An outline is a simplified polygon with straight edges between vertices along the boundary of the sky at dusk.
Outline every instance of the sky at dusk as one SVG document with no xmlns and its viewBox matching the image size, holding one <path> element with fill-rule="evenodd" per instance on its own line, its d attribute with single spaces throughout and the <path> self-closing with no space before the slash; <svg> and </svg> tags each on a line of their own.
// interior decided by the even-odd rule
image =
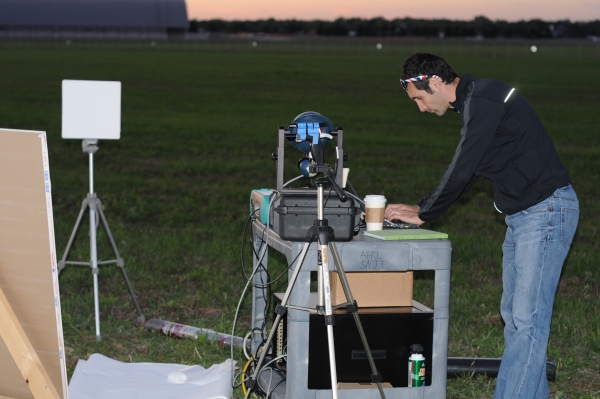
<svg viewBox="0 0 600 399">
<path fill-rule="evenodd" d="M 527 20 L 539 18 L 547 21 L 565 19 L 573 21 L 587 21 L 600 19 L 600 0 L 514 0 L 496 1 L 468 0 L 434 0 L 424 3 L 405 0 L 314 0 L 292 1 L 270 0 L 186 0 L 189 18 L 201 20 L 213 19 L 238 20 L 251 20 L 273 18 L 278 19 L 321 20 L 333 20 L 339 17 L 349 18 L 351 17 L 370 18 L 382 16 L 387 20 L 406 17 L 432 19 L 472 20 L 476 16 L 482 15 L 492 20 L 506 20 L 510 21 Z"/>
</svg>

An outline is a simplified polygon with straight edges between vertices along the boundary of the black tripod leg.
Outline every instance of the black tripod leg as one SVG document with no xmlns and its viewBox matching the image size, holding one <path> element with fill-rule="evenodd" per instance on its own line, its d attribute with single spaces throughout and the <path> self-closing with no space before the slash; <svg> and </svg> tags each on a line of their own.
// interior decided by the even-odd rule
<svg viewBox="0 0 600 399">
<path fill-rule="evenodd" d="M 100 199 L 96 198 L 97 210 L 109 240 L 117 261 L 116 265 L 121 269 L 124 278 L 129 292 L 135 307 L 138 313 L 138 321 L 145 322 L 145 317 L 142 312 L 136 298 L 126 272 L 124 265 L 124 260 L 120 256 L 114 239 L 111 232 L 106 218 L 103 211 L 103 207 L 101 203 Z"/>
<path fill-rule="evenodd" d="M 358 313 L 358 308 L 352 295 L 344 269 L 335 242 L 331 242 L 329 244 L 336 266 L 338 275 L 347 300 L 349 304 L 348 309 L 352 313 L 368 359 L 372 373 L 371 377 L 372 381 L 376 383 L 380 393 L 381 398 L 385 399 L 385 395 L 381 383 L 381 377 L 377 369 L 361 323 Z"/>
<path fill-rule="evenodd" d="M 246 385 L 249 388 L 244 399 L 248 399 L 258 378 L 259 373 L 267 353 L 282 317 L 285 313 L 285 308 L 289 300 L 290 295 L 302 266 L 311 242 L 306 242 L 300 254 L 295 268 L 281 303 L 276 310 L 277 315 L 264 346 L 253 374 Z"/>
<path fill-rule="evenodd" d="M 77 219 L 71 235 L 64 253 L 62 259 L 58 263 L 58 270 L 59 276 L 64 268 L 66 267 L 66 260 L 69 254 L 74 240 L 77 234 L 84 212 L 88 208 L 89 202 L 88 198 L 85 198 L 82 202 L 81 208 Z"/>
</svg>

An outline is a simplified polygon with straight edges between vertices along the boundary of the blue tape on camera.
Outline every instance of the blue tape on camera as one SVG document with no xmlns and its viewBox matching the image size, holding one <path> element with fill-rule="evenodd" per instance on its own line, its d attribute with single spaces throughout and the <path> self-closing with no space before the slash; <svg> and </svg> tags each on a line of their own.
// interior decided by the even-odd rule
<svg viewBox="0 0 600 399">
<path fill-rule="evenodd" d="M 312 138 L 312 144 L 318 144 L 319 142 L 320 134 L 319 125 L 318 121 L 317 123 L 313 122 L 314 123 L 311 123 L 308 129 L 308 135 L 313 137 Z"/>
<path fill-rule="evenodd" d="M 298 123 L 297 128 L 297 135 L 299 140 L 301 141 L 305 141 L 307 137 L 308 124 L 306 123 Z"/>
</svg>

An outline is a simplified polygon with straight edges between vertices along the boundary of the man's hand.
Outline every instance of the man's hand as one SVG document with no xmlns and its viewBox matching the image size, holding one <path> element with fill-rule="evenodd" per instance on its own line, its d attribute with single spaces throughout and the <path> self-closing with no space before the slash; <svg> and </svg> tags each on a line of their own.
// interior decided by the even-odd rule
<svg viewBox="0 0 600 399">
<path fill-rule="evenodd" d="M 420 225 L 424 223 L 418 216 L 419 207 L 410 205 L 400 204 L 389 204 L 386 208 L 384 216 L 390 221 L 395 220 L 400 220 L 405 223 Z"/>
</svg>

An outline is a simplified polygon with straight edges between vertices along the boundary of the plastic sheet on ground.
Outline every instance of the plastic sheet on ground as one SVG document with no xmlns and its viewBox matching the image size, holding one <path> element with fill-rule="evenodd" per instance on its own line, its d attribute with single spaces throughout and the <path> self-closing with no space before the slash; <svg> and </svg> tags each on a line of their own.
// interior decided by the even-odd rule
<svg viewBox="0 0 600 399">
<path fill-rule="evenodd" d="M 87 360 L 79 360 L 69 384 L 69 399 L 218 399 L 231 399 L 231 383 L 232 359 L 227 359 L 224 363 L 214 365 L 207 369 L 195 365 L 192 370 L 187 365 L 154 363 L 125 363 L 114 360 L 99 354 L 94 354 Z M 178 372 L 186 374 L 186 381 L 182 383 L 174 383 L 169 381 L 168 377 L 172 372 L 175 376 Z"/>
</svg>

